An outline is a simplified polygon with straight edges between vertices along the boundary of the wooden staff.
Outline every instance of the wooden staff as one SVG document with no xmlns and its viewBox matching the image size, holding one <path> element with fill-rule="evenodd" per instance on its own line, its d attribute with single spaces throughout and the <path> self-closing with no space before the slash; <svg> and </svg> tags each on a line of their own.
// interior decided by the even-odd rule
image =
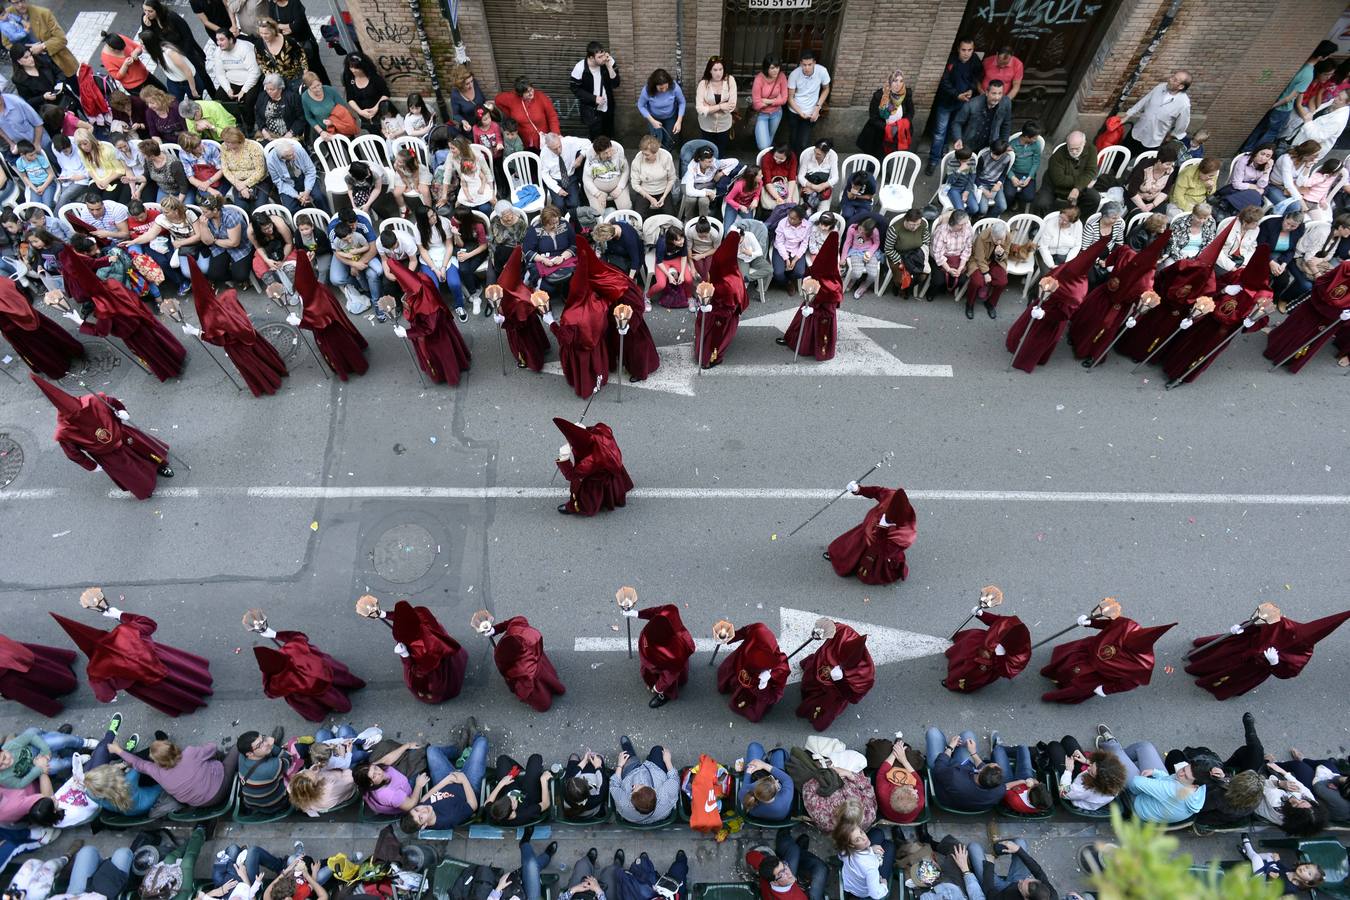
<svg viewBox="0 0 1350 900">
<path fill-rule="evenodd" d="M 397 306 L 396 302 L 392 296 L 386 295 L 381 297 L 377 303 L 377 307 L 394 323 L 395 330 L 399 329 Z M 405 334 L 397 337 L 404 343 L 420 382 L 423 389 L 428 387 L 420 365 L 411 346 L 411 342 L 406 339 L 406 328 Z"/>
<path fill-rule="evenodd" d="M 627 627 L 628 658 L 633 659 L 633 648 L 632 619 L 636 617 L 635 607 L 638 597 L 636 590 L 629 586 L 623 586 L 616 593 L 616 602 L 620 610 L 621 615 L 625 620 Z"/>
<path fill-rule="evenodd" d="M 789 661 L 809 645 L 816 641 L 832 639 L 837 630 L 837 623 L 825 617 L 820 617 L 815 622 L 810 636 L 786 657 Z"/>
<path fill-rule="evenodd" d="M 1101 364 L 1109 353 L 1115 346 L 1134 326 L 1138 317 L 1144 315 L 1157 307 L 1160 303 L 1160 296 L 1155 292 L 1146 290 L 1133 305 L 1121 329 L 1099 356 L 1083 361 L 1082 365 L 1090 370 Z"/>
<path fill-rule="evenodd" d="M 161 305 L 164 312 L 172 319 L 180 325 L 184 333 L 194 337 L 207 355 L 212 359 L 235 387 L 238 392 L 242 393 L 243 388 L 209 349 L 201 337 L 201 329 L 190 325 L 184 321 L 179 304 L 176 299 L 170 297 L 163 300 Z"/>
<path fill-rule="evenodd" d="M 594 387 L 592 393 L 588 399 L 580 418 L 577 423 L 579 426 L 583 426 L 591 404 L 600 391 L 603 381 L 603 375 L 597 375 Z M 556 464 L 550 482 L 550 486 L 555 482 L 558 471 Z"/>
<path fill-rule="evenodd" d="M 616 385 L 616 402 L 622 403 L 622 389 L 624 369 L 624 351 L 625 337 L 629 330 L 631 319 L 633 315 L 633 308 L 626 304 L 617 304 L 612 313 L 615 319 L 617 331 L 619 337 Z"/>
<path fill-rule="evenodd" d="M 699 345 L 696 351 L 696 362 L 700 376 L 703 372 L 703 361 L 706 355 L 706 348 L 708 333 L 708 314 L 710 310 L 705 311 L 704 306 L 710 306 L 710 301 L 714 291 L 713 285 L 706 281 L 699 284 L 695 289 L 695 297 L 691 302 L 691 311 L 696 311 L 696 330 L 700 336 Z"/>
<path fill-rule="evenodd" d="M 1100 601 L 1086 617 L 1090 620 L 1115 620 L 1121 615 L 1121 605 L 1114 598 L 1108 597 Z M 1030 648 L 1033 650 L 1066 634 L 1078 627 L 1082 627 L 1082 622 L 1075 622 L 1074 624 L 1057 632 L 1049 637 L 1035 644 Z"/>
<path fill-rule="evenodd" d="M 953 633 L 949 640 L 954 640 L 955 636 L 973 619 L 981 612 L 1001 605 L 1004 599 L 1002 590 L 992 584 L 982 588 L 977 607 L 973 610 Z"/>
<path fill-rule="evenodd" d="M 1159 344 L 1141 361 L 1130 370 L 1130 374 L 1137 372 L 1140 368 L 1148 363 L 1170 343 L 1178 335 L 1183 331 L 1188 329 L 1195 320 L 1212 311 L 1214 307 L 1213 298 L 1206 296 L 1202 296 L 1195 301 L 1189 314 L 1183 318 L 1174 331 L 1163 341 Z"/>
<path fill-rule="evenodd" d="M 493 284 L 486 287 L 483 292 L 483 296 L 487 299 L 494 316 L 501 315 L 500 309 L 503 290 L 500 285 Z M 502 373 L 503 377 L 507 377 L 507 369 L 505 359 L 505 351 L 502 334 L 503 325 L 497 325 L 497 332 Z"/>
<path fill-rule="evenodd" d="M 799 309 L 801 316 L 799 327 L 799 333 L 794 348 L 793 365 L 797 360 L 799 355 L 801 342 L 804 334 L 806 320 L 810 315 L 804 312 L 811 304 L 820 287 L 818 280 L 808 276 L 802 280 L 800 285 L 804 299 Z"/>
<path fill-rule="evenodd" d="M 1240 635 L 1246 628 L 1257 624 L 1270 625 L 1277 623 L 1282 617 L 1282 610 L 1273 603 L 1264 603 L 1259 605 L 1248 619 L 1234 626 L 1238 631 L 1231 630 L 1206 643 L 1187 652 L 1184 658 L 1188 660 L 1197 655 L 1233 637 Z"/>
<path fill-rule="evenodd" d="M 1341 311 L 1338 318 L 1321 330 L 1312 338 L 1286 357 L 1278 362 L 1271 365 L 1269 370 L 1273 371 L 1301 354 L 1330 331 L 1350 321 L 1350 309 Z"/>
<path fill-rule="evenodd" d="M 1165 390 L 1170 390 L 1182 384 L 1190 375 L 1227 346 L 1237 337 L 1253 327 L 1260 318 L 1267 314 L 1268 308 L 1263 304 L 1253 312 L 1258 317 L 1254 320 L 1249 316 L 1244 318 L 1242 327 L 1237 328 L 1212 350 L 1191 366 L 1180 376 L 1169 381 L 1165 386 Z"/>
</svg>

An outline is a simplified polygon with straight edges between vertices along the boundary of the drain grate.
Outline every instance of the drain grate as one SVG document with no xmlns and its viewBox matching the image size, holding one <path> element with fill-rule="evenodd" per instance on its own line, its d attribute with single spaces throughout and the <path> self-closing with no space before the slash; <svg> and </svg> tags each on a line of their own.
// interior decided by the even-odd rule
<svg viewBox="0 0 1350 900">
<path fill-rule="evenodd" d="M 256 330 L 270 343 L 286 362 L 290 362 L 298 350 L 298 342 L 300 338 L 298 329 L 285 322 L 272 322 L 263 325 Z"/>
<path fill-rule="evenodd" d="M 82 342 L 85 352 L 85 359 L 73 360 L 67 374 L 58 380 L 64 387 L 78 389 L 81 381 L 89 382 L 96 379 L 105 380 L 118 368 L 122 360 L 113 349 L 103 342 Z"/>
<path fill-rule="evenodd" d="M 18 477 L 22 469 L 24 461 L 24 455 L 22 447 L 7 433 L 0 433 L 0 489 L 8 486 Z"/>
<path fill-rule="evenodd" d="M 394 584 L 407 584 L 417 581 L 427 574 L 435 562 L 437 554 L 436 542 L 430 531 L 418 524 L 406 523 L 389 528 L 380 535 L 371 550 L 371 561 L 377 573 L 385 580 Z"/>
</svg>

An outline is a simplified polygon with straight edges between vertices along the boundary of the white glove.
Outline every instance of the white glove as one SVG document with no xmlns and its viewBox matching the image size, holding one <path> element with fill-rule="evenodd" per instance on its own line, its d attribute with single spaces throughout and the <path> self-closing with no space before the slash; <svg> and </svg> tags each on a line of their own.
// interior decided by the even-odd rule
<svg viewBox="0 0 1350 900">
<path fill-rule="evenodd" d="M 1007 652 L 1005 647 L 1001 644 L 997 644 L 994 651 L 995 655 L 1000 657 L 1005 656 Z"/>
<path fill-rule="evenodd" d="M 401 642 L 396 642 L 393 649 L 396 655 L 402 658 L 408 658 L 410 654 L 406 645 Z"/>
<path fill-rule="evenodd" d="M 1249 318 L 1244 318 L 1243 322 L 1244 328 L 1249 329 L 1253 327 L 1256 323 L 1255 321 Z"/>
<path fill-rule="evenodd" d="M 763 691 L 769 684 L 772 674 L 770 670 L 764 670 L 759 673 L 758 682 L 758 688 Z"/>
<path fill-rule="evenodd" d="M 1098 696 L 1104 698 L 1106 695 L 1103 686 L 1100 685 L 1094 688 L 1093 693 Z"/>
<path fill-rule="evenodd" d="M 200 336 L 202 332 L 201 329 L 189 323 L 184 323 L 182 326 L 182 330 L 184 334 L 192 336 Z"/>
<path fill-rule="evenodd" d="M 102 470 L 101 465 L 97 464 L 95 464 L 94 469 L 91 471 L 97 472 Z"/>
<path fill-rule="evenodd" d="M 837 665 L 832 667 L 829 673 L 830 679 L 833 681 L 839 681 L 843 679 L 844 673 L 840 666 Z"/>
<path fill-rule="evenodd" d="M 688 304 L 688 311 L 692 313 L 696 312 L 699 308 L 697 301 L 691 298 Z"/>
<path fill-rule="evenodd" d="M 973 616 L 978 616 L 984 611 L 982 607 L 978 606 L 973 608 L 972 607 L 970 614 Z"/>
<path fill-rule="evenodd" d="M 1137 319 L 1132 316 L 1126 318 L 1125 327 L 1128 329 L 1135 327 L 1137 324 Z"/>
<path fill-rule="evenodd" d="M 1279 655 L 1277 650 L 1273 647 L 1268 647 L 1263 651 L 1263 655 L 1269 664 L 1272 666 L 1278 665 L 1279 661 Z"/>
<path fill-rule="evenodd" d="M 804 318 L 810 317 L 813 314 L 814 310 L 810 305 L 801 307 L 801 313 Z"/>
<path fill-rule="evenodd" d="M 1226 295 L 1233 296 L 1237 294 L 1241 291 L 1241 284 L 1232 284 L 1223 289 Z"/>
<path fill-rule="evenodd" d="M 879 525 L 884 528 L 892 527 L 894 523 L 889 522 L 886 517 L 884 513 L 883 513 L 879 520 Z"/>
<path fill-rule="evenodd" d="M 395 335 L 400 338 L 407 338 L 407 330 L 402 326 L 398 326 L 396 325 L 394 329 Z"/>
<path fill-rule="evenodd" d="M 559 459 L 565 461 L 571 461 L 573 458 L 573 452 L 570 444 L 564 444 L 559 450 Z"/>
<path fill-rule="evenodd" d="M 1179 325 L 1180 330 L 1187 330 L 1192 326 L 1193 322 L 1191 318 L 1187 317 L 1188 318 L 1183 318 Z"/>
<path fill-rule="evenodd" d="M 700 307 L 701 312 L 706 313 L 710 313 L 714 307 L 710 304 L 706 304 Z"/>
<path fill-rule="evenodd" d="M 1245 629 L 1240 625 L 1235 624 L 1229 628 L 1229 633 L 1233 635 L 1239 635 L 1243 633 Z"/>
<path fill-rule="evenodd" d="M 500 314 L 494 314 L 493 317 L 494 322 L 499 326 L 503 325 L 505 321 L 505 317 Z"/>
<path fill-rule="evenodd" d="M 82 324 L 84 320 L 76 311 L 69 311 L 62 314 L 62 317 L 70 320 L 78 324 Z"/>
<path fill-rule="evenodd" d="M 1078 616 L 1076 621 L 1078 625 L 1082 627 L 1086 627 L 1090 624 L 1090 620 L 1089 616 L 1085 615 Z"/>
<path fill-rule="evenodd" d="M 860 486 L 858 482 L 854 481 L 851 481 L 847 484 L 846 488 L 849 492 L 856 495 L 860 492 Z"/>
<path fill-rule="evenodd" d="M 121 620 L 120 619 L 123 613 L 119 608 L 109 605 L 107 609 L 102 612 L 101 615 L 108 618 Z"/>
<path fill-rule="evenodd" d="M 551 312 L 552 311 L 545 311 L 542 317 L 544 324 L 551 325 L 555 323 L 555 320 Z"/>
<path fill-rule="evenodd" d="M 115 412 L 118 419 L 124 422 L 129 421 L 130 417 L 128 412 L 125 410 L 119 410 Z"/>
<path fill-rule="evenodd" d="M 1350 309 L 1340 311 L 1339 317 L 1341 321 L 1350 321 Z"/>
<path fill-rule="evenodd" d="M 1043 319 L 1045 315 L 1044 309 L 1040 307 L 1033 307 L 1030 314 L 1033 319 L 1038 320 Z"/>
<path fill-rule="evenodd" d="M 294 327 L 298 327 L 301 322 L 301 318 L 293 313 L 286 318 L 286 322 Z"/>
</svg>

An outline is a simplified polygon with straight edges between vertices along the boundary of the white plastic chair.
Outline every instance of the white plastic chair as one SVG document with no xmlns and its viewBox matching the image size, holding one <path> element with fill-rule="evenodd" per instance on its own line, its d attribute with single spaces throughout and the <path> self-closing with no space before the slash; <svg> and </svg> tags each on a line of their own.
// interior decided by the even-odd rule
<svg viewBox="0 0 1350 900">
<path fill-rule="evenodd" d="M 1149 217 L 1152 214 L 1149 212 L 1137 212 L 1128 219 L 1126 226 L 1126 232 L 1127 236 L 1132 232 L 1137 225 Z"/>
<path fill-rule="evenodd" d="M 879 178 L 881 170 L 881 162 L 869 154 L 857 153 L 849 156 L 844 160 L 841 166 L 841 185 L 846 185 L 850 177 L 855 171 L 862 170 L 869 172 L 875 180 Z"/>
<path fill-rule="evenodd" d="M 504 161 L 503 165 L 511 194 L 511 201 L 514 205 L 517 192 L 526 185 L 533 185 L 538 189 L 539 195 L 537 199 L 518 208 L 527 216 L 539 212 L 545 205 L 546 190 L 542 182 L 540 157 L 533 152 L 526 150 L 510 154 Z"/>
<path fill-rule="evenodd" d="M 294 218 L 289 210 L 285 207 L 279 204 L 264 204 L 255 208 L 255 213 L 261 213 L 280 217 L 287 227 L 293 231 L 295 226 Z"/>
<path fill-rule="evenodd" d="M 30 201 L 15 205 L 14 210 L 15 214 L 22 220 L 26 220 L 27 212 L 31 209 L 37 208 L 42 210 L 47 217 L 52 217 L 55 215 L 51 208 L 42 202 Z"/>
<path fill-rule="evenodd" d="M 996 222 L 1003 221 L 993 217 L 989 217 L 974 223 L 973 230 L 973 239 L 978 240 L 982 231 L 992 227 Z M 961 283 L 953 296 L 954 301 L 958 302 L 965 296 L 969 282 L 968 278 Z"/>
<path fill-rule="evenodd" d="M 415 223 L 409 220 L 397 217 L 383 219 L 380 225 L 380 233 L 383 233 L 386 229 L 390 229 L 407 234 L 412 238 L 415 244 L 420 244 L 420 233 Z M 386 254 L 386 250 L 376 237 L 379 255 L 384 258 Z"/>
<path fill-rule="evenodd" d="M 421 137 L 404 136 L 393 139 L 390 145 L 391 156 L 396 159 L 400 153 L 406 149 L 411 148 L 415 154 L 421 167 L 427 169 L 430 165 L 430 154 L 427 144 Z"/>
<path fill-rule="evenodd" d="M 388 144 L 382 136 L 374 134 L 363 134 L 352 140 L 351 151 L 354 160 L 361 160 L 372 166 L 387 169 L 392 167 Z"/>
<path fill-rule="evenodd" d="M 938 183 L 932 201 L 939 204 L 940 208 L 945 211 L 954 208 L 946 191 L 945 178 L 949 171 L 949 167 L 955 159 L 955 151 L 948 151 L 943 157 L 937 169 Z"/>
<path fill-rule="evenodd" d="M 610 210 L 604 217 L 603 221 L 608 222 L 625 221 L 640 233 L 642 232 L 643 221 L 642 217 L 637 211 L 629 209 L 625 210 L 621 209 Z"/>
<path fill-rule="evenodd" d="M 332 219 L 331 215 L 317 208 L 309 207 L 300 210 L 294 213 L 292 219 L 297 224 L 308 220 L 317 232 L 326 232 L 328 226 Z"/>
<path fill-rule="evenodd" d="M 748 235 L 752 235 L 761 248 L 761 258 L 768 262 L 770 252 L 768 232 L 765 223 L 752 218 L 738 218 L 733 226 L 733 230 L 740 230 Z M 759 297 L 759 302 L 764 303 L 767 298 L 767 290 L 771 275 L 756 280 L 756 285 Z"/>
<path fill-rule="evenodd" d="M 1097 161 L 1099 174 L 1109 174 L 1117 179 L 1121 179 L 1130 168 L 1131 152 L 1128 148 L 1118 145 L 1105 147 L 1097 153 Z"/>
<path fill-rule="evenodd" d="M 67 221 L 67 213 L 74 211 L 78 217 L 87 221 L 89 217 L 89 211 L 87 205 L 82 202 L 73 202 L 61 206 L 57 211 L 56 216 L 64 222 Z"/>
<path fill-rule="evenodd" d="M 172 154 L 172 158 L 181 160 L 182 149 L 177 143 L 164 141 L 160 141 L 159 143 L 162 149 Z"/>
<path fill-rule="evenodd" d="M 315 140 L 313 146 L 313 154 L 319 167 L 327 174 L 339 170 L 345 170 L 353 160 L 351 141 L 344 135 L 324 135 Z"/>
<path fill-rule="evenodd" d="M 1198 166 L 1203 160 L 1199 157 L 1195 157 L 1186 160 L 1178 166 L 1176 172 L 1177 176 L 1191 168 Z"/>
<path fill-rule="evenodd" d="M 1027 297 L 1032 277 L 1036 268 L 1036 257 L 1035 242 L 1043 223 L 1042 218 L 1032 213 L 1020 213 L 1009 218 L 1010 247 L 1017 244 L 1033 244 L 1032 251 L 1025 260 L 1017 261 L 1010 260 L 1006 266 L 1009 277 L 1024 277 L 1023 297 Z"/>
<path fill-rule="evenodd" d="M 883 215 L 907 212 L 913 205 L 913 187 L 922 169 L 922 161 L 918 155 L 909 151 L 895 151 L 890 153 L 882 160 L 878 182 L 878 204 Z"/>
<path fill-rule="evenodd" d="M 707 217 L 714 239 L 715 245 L 721 243 L 723 232 L 723 225 L 721 221 L 711 216 Z M 684 223 L 684 230 L 687 243 L 692 244 L 695 225 L 698 223 L 700 217 L 692 217 Z"/>
<path fill-rule="evenodd" d="M 1133 162 L 1134 168 L 1143 165 L 1151 165 L 1157 156 L 1157 151 L 1145 151 L 1134 158 Z"/>
<path fill-rule="evenodd" d="M 823 215 L 830 215 L 836 224 L 834 230 L 838 232 L 841 245 L 843 241 L 845 232 L 847 228 L 847 222 L 841 214 L 829 212 L 828 210 L 819 210 L 809 217 L 809 220 L 813 225 L 817 223 Z"/>
<path fill-rule="evenodd" d="M 683 224 L 677 217 L 667 214 L 657 214 L 647 218 L 643 223 L 640 231 L 644 246 L 645 265 L 644 270 L 644 294 L 650 286 L 655 266 L 655 245 L 661 234 L 670 227 L 682 228 Z"/>
<path fill-rule="evenodd" d="M 773 147 L 768 147 L 758 151 L 755 160 L 755 165 L 762 168 L 762 160 L 764 156 L 772 151 Z"/>
</svg>

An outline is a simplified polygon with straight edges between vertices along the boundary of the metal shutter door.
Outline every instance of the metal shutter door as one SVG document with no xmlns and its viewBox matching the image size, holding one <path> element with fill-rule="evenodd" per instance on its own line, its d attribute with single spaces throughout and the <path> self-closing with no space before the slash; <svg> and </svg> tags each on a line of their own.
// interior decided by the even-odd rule
<svg viewBox="0 0 1350 900">
<path fill-rule="evenodd" d="M 554 101 L 563 129 L 580 129 L 579 105 L 570 90 L 568 80 L 572 67 L 584 57 L 586 44 L 593 40 L 608 41 L 606 0 L 487 0 L 484 6 L 502 90 L 510 90 L 515 79 L 523 75 Z M 620 74 L 626 79 L 645 77 L 634 71 L 630 60 L 621 60 Z"/>
</svg>

